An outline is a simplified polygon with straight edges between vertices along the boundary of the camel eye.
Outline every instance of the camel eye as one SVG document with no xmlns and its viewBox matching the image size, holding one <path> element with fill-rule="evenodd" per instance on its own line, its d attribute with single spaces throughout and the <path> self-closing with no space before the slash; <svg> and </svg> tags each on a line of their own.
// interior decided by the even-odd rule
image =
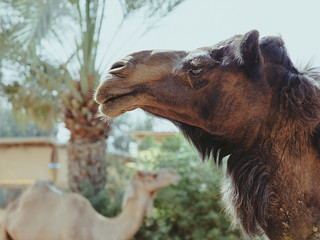
<svg viewBox="0 0 320 240">
<path fill-rule="evenodd" d="M 191 69 L 187 72 L 192 76 L 195 77 L 199 77 L 203 72 L 203 70 L 201 69 Z"/>
</svg>

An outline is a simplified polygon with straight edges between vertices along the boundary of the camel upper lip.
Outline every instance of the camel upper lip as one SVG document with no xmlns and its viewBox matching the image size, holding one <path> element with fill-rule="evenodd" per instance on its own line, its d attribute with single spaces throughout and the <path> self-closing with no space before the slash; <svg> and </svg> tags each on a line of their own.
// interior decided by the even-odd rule
<svg viewBox="0 0 320 240">
<path fill-rule="evenodd" d="M 98 104 L 103 105 L 103 104 L 107 104 L 123 97 L 128 96 L 134 94 L 134 90 L 133 89 L 130 89 L 126 90 L 122 90 L 122 92 L 110 94 L 106 94 L 100 93 L 98 92 L 95 98 L 95 100 Z"/>
<path fill-rule="evenodd" d="M 116 95 L 110 96 L 104 100 L 103 104 L 105 104 L 113 101 L 118 99 L 122 97 L 128 96 L 133 94 L 133 91 L 132 91 L 125 93 Z"/>
<path fill-rule="evenodd" d="M 134 91 L 134 88 L 127 86 L 128 87 L 123 87 L 124 84 L 119 83 L 118 80 L 122 80 L 120 79 L 122 78 L 114 74 L 109 73 L 105 78 L 104 82 L 97 88 L 94 98 L 97 103 L 101 105 L 119 98 L 130 94 Z"/>
</svg>

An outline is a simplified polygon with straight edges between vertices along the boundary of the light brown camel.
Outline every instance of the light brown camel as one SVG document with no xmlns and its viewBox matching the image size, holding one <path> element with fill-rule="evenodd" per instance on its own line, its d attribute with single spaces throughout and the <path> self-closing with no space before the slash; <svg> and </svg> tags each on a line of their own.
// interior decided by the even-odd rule
<svg viewBox="0 0 320 240">
<path fill-rule="evenodd" d="M 260 40 L 258 31 L 251 31 L 244 35 L 237 35 L 210 47 L 203 47 L 191 52 L 183 51 L 143 51 L 131 54 L 113 65 L 108 74 L 97 89 L 95 97 L 103 114 L 113 118 L 133 109 L 140 108 L 154 115 L 168 119 L 175 123 L 197 148 L 204 159 L 212 156 L 219 165 L 224 157 L 228 156 L 223 192 L 225 204 L 233 220 L 239 223 L 243 231 L 250 236 L 254 236 L 265 233 L 271 240 L 302 239 L 320 239 L 320 93 L 319 70 L 313 69 L 297 70 L 287 54 L 283 40 L 279 37 L 265 37 Z"/>
<path fill-rule="evenodd" d="M 151 208 L 156 192 L 162 188 L 171 184 L 176 184 L 179 180 L 179 176 L 174 170 L 168 169 L 163 169 L 156 172 L 146 172 L 138 171 L 134 174 L 130 183 L 127 188 L 123 201 L 123 210 L 117 217 L 111 218 L 106 218 L 99 214 L 93 209 L 88 200 L 76 193 L 71 193 L 63 194 L 52 185 L 40 183 L 34 185 L 27 190 L 15 201 L 9 205 L 2 220 L 2 224 L 0 236 L 0 240 L 124 240 L 131 239 L 141 226 L 144 216 Z"/>
</svg>

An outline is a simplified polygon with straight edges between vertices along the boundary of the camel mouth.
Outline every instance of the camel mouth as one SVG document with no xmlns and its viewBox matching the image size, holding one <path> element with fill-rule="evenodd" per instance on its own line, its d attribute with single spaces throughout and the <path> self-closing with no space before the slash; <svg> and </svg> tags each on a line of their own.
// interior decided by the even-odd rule
<svg viewBox="0 0 320 240">
<path fill-rule="evenodd" d="M 119 116 L 128 111 L 129 111 L 133 110 L 137 108 L 133 103 L 135 102 L 134 100 L 134 96 L 136 95 L 134 91 L 129 92 L 112 96 L 108 97 L 103 103 L 100 103 L 99 110 L 103 115 L 113 118 L 115 118 Z"/>
<path fill-rule="evenodd" d="M 111 104 L 114 102 L 118 101 L 122 98 L 130 96 L 134 94 L 133 91 L 131 92 L 126 93 L 113 96 L 111 96 L 105 100 L 102 104 L 102 105 Z"/>
<path fill-rule="evenodd" d="M 113 109 L 116 105 L 118 106 L 123 104 L 124 103 L 128 104 L 131 97 L 132 98 L 135 94 L 135 92 L 134 91 L 130 91 L 122 94 L 112 95 L 105 99 L 103 103 L 99 105 L 101 105 L 105 107 L 113 107 Z"/>
</svg>

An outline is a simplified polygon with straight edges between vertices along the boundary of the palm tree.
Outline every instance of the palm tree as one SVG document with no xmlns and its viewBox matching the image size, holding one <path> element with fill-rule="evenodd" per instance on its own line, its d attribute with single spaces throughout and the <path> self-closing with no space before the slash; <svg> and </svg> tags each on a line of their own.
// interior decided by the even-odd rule
<svg viewBox="0 0 320 240">
<path fill-rule="evenodd" d="M 127 23 L 131 16 L 142 9 L 150 23 L 139 26 L 133 33 L 144 34 L 159 18 L 163 17 L 176 8 L 183 0 L 118 0 L 122 17 L 116 30 L 110 36 L 106 30 L 112 19 L 108 18 L 113 10 L 106 5 L 106 0 L 25 0 L 3 0 L 0 4 L 0 57 L 2 68 L 0 82 L 2 92 L 6 94 L 13 107 L 15 113 L 26 120 L 37 121 L 40 127 L 49 128 L 61 120 L 72 133 L 68 144 L 69 166 L 69 186 L 72 191 L 81 192 L 82 183 L 89 182 L 97 192 L 105 187 L 106 163 L 105 159 L 106 147 L 105 141 L 110 129 L 110 122 L 101 121 L 97 116 L 98 108 L 92 97 L 93 91 L 105 69 L 107 60 L 110 59 L 110 50 L 120 30 Z"/>
</svg>

